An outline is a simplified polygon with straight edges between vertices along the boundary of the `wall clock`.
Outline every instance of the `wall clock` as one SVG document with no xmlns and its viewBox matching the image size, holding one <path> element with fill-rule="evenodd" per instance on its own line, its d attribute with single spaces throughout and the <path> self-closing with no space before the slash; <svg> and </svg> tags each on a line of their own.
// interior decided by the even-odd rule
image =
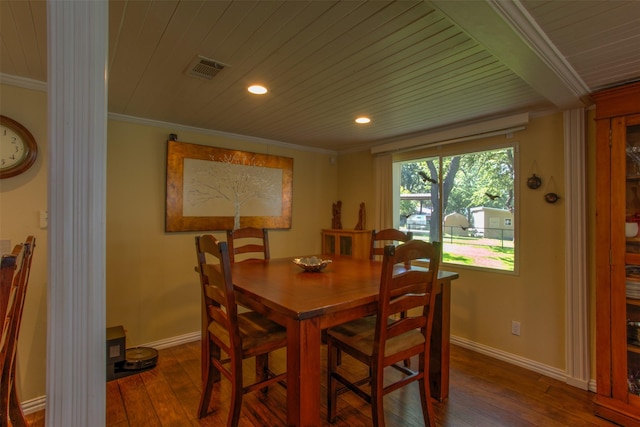
<svg viewBox="0 0 640 427">
<path fill-rule="evenodd" d="M 25 127 L 16 121 L 5 116 L 0 115 L 0 179 L 12 177 L 24 172 L 32 166 L 37 157 L 38 148 L 34 137 Z"/>
</svg>

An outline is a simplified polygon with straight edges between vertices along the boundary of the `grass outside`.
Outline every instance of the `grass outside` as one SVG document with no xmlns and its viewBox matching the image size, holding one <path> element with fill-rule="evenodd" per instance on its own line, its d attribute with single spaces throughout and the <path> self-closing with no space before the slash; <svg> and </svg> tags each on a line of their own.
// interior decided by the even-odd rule
<svg viewBox="0 0 640 427">
<path fill-rule="evenodd" d="M 448 263 L 466 265 L 484 268 L 489 268 L 507 271 L 514 271 L 514 242 L 510 240 L 492 239 L 486 238 L 446 235 L 443 241 L 443 262 Z M 416 233 L 413 238 L 428 238 L 428 235 L 420 235 Z"/>
<path fill-rule="evenodd" d="M 510 271 L 514 271 L 514 253 L 513 244 L 511 247 L 485 246 L 444 242 L 443 247 L 443 262 L 496 269 Z"/>
</svg>

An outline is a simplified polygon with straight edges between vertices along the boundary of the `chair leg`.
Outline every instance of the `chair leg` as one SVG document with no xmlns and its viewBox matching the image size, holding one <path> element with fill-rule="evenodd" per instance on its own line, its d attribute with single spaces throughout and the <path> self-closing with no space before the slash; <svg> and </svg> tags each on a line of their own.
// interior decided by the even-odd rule
<svg viewBox="0 0 640 427">
<path fill-rule="evenodd" d="M 336 370 L 338 365 L 338 360 L 340 356 L 340 350 L 333 346 L 330 339 L 327 341 L 327 354 L 328 358 L 327 363 L 327 421 L 331 423 L 335 422 L 336 417 L 337 397 L 337 381 L 333 378 L 333 374 Z"/>
<path fill-rule="evenodd" d="M 385 427 L 384 411 L 383 400 L 384 395 L 383 390 L 383 377 L 380 372 L 376 376 L 372 377 L 371 386 L 371 404 L 373 424 L 374 427 Z"/>
<path fill-rule="evenodd" d="M 419 364 L 419 369 L 423 374 L 422 378 L 420 378 L 418 382 L 420 393 L 423 415 L 425 426 L 431 427 L 435 427 L 435 422 L 430 390 L 429 375 L 428 363 L 430 363 L 429 357 L 425 357 L 425 354 L 420 354 L 418 362 Z"/>
<path fill-rule="evenodd" d="M 10 394 L 9 407 L 9 416 L 13 427 L 29 427 L 24 417 L 18 397 L 15 384 L 15 380 L 13 380 Z"/>
<path fill-rule="evenodd" d="M 267 352 L 266 354 L 259 355 L 255 357 L 256 378 L 256 382 L 260 382 L 266 380 L 268 376 L 268 358 L 269 356 Z M 261 392 L 266 393 L 268 392 L 268 386 L 260 389 Z"/>
<path fill-rule="evenodd" d="M 207 415 L 212 393 L 212 390 L 215 383 L 220 381 L 221 375 L 220 371 L 216 368 L 212 362 L 212 359 L 220 360 L 221 352 L 221 348 L 213 343 L 213 342 L 209 341 L 202 344 L 205 348 L 202 354 L 207 362 L 201 366 L 204 371 L 202 374 L 203 382 L 203 388 L 201 393 L 201 397 L 198 409 L 198 418 L 202 418 Z"/>
<path fill-rule="evenodd" d="M 410 368 L 411 366 L 411 360 L 409 359 L 405 359 L 403 362 L 405 367 Z M 404 311 L 400 313 L 400 318 L 403 319 L 407 317 L 407 313 L 408 312 Z"/>
<path fill-rule="evenodd" d="M 0 426 L 11 426 L 11 420 L 9 412 L 10 400 L 10 387 L 8 371 L 9 368 L 4 369 L 0 366 L 0 413 L 1 418 L 0 421 Z"/>
<path fill-rule="evenodd" d="M 209 349 L 208 358 L 212 357 L 216 359 L 216 360 L 220 360 L 221 358 L 221 348 L 213 343 L 211 343 Z M 221 375 L 219 371 L 214 367 L 216 366 L 211 365 L 210 368 L 212 372 L 210 373 L 213 377 L 213 382 L 219 382 L 221 377 Z"/>
<path fill-rule="evenodd" d="M 423 414 L 425 426 L 431 427 L 435 427 L 435 423 L 432 404 L 431 400 L 429 382 L 427 377 L 426 381 L 424 375 L 423 378 L 419 380 L 419 384 Z"/>
<path fill-rule="evenodd" d="M 198 409 L 198 418 L 202 418 L 206 416 L 208 412 L 208 409 L 211 398 L 213 386 L 217 382 L 215 377 L 217 376 L 219 381 L 220 373 L 213 366 L 210 359 L 206 365 L 205 380 L 203 384 L 203 388 L 201 393 L 201 397 Z"/>
<path fill-rule="evenodd" d="M 231 370 L 232 372 L 231 378 L 234 378 L 231 382 L 231 398 L 228 418 L 227 427 L 236 427 L 238 426 L 241 410 L 243 394 L 243 380 L 242 359 L 236 364 L 232 362 Z"/>
</svg>

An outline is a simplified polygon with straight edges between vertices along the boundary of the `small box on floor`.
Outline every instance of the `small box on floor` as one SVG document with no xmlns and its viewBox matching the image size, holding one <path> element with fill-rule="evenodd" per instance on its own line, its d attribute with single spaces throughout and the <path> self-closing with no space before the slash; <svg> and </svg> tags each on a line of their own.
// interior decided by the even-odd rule
<svg viewBox="0 0 640 427">
<path fill-rule="evenodd" d="M 120 326 L 106 328 L 106 341 L 107 381 L 113 380 L 151 369 L 156 365 L 158 357 L 158 351 L 149 347 L 137 347 L 130 349 L 126 349 L 126 337 L 124 328 Z"/>
</svg>

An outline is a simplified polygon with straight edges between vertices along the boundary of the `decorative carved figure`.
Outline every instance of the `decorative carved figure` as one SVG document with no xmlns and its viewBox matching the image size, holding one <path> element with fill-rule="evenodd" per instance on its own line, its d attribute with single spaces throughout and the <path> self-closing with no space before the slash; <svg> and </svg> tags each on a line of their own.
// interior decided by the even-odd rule
<svg viewBox="0 0 640 427">
<path fill-rule="evenodd" d="M 332 229 L 342 229 L 341 216 L 341 210 L 342 202 L 340 201 L 335 202 L 333 206 Z"/>
<path fill-rule="evenodd" d="M 365 204 L 363 201 L 360 205 L 359 214 L 359 220 L 355 228 L 355 230 L 365 230 L 366 228 L 366 215 Z"/>
</svg>

